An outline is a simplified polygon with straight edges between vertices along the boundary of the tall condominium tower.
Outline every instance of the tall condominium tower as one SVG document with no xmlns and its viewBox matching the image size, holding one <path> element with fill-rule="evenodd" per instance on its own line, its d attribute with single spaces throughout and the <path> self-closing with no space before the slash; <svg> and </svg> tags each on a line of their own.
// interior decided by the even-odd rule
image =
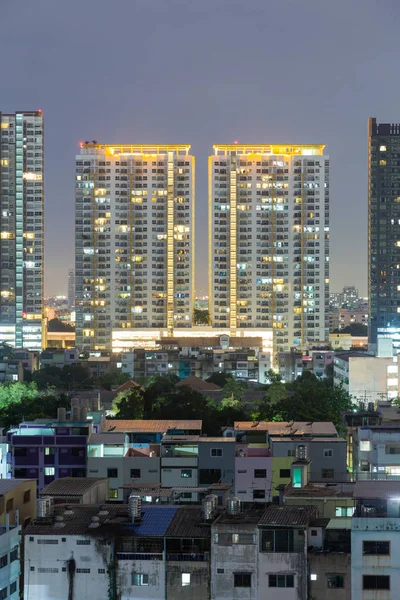
<svg viewBox="0 0 400 600">
<path fill-rule="evenodd" d="M 209 302 L 213 326 L 230 328 L 231 336 L 239 328 L 273 329 L 274 351 L 286 351 L 295 346 L 300 346 L 310 340 L 328 340 L 329 272 L 329 157 L 323 153 L 324 145 L 234 145 L 214 145 L 214 155 L 209 158 Z"/>
<path fill-rule="evenodd" d="M 67 300 L 68 298 L 68 308 L 72 310 L 75 306 L 75 272 L 73 269 L 69 269 L 68 272 L 68 289 L 67 291 L 68 295 Z"/>
<path fill-rule="evenodd" d="M 4 341 L 16 347 L 37 350 L 42 349 L 42 327 L 44 284 L 44 192 L 43 184 L 44 154 L 43 117 L 41 111 L 8 113 L 0 113 L 0 201 L 1 205 L 0 220 L 0 341 Z"/>
<path fill-rule="evenodd" d="M 81 349 L 109 349 L 111 345 L 112 328 L 166 328 L 172 334 L 174 327 L 191 327 L 194 298 L 194 196 L 195 160 L 188 145 L 100 145 L 94 142 L 81 144 L 81 152 L 76 159 L 76 344 Z"/>
<path fill-rule="evenodd" d="M 368 289 L 370 324 L 369 331 L 369 340 L 372 344 L 377 342 L 378 329 L 400 330 L 400 124 L 377 123 L 375 118 L 370 118 L 368 124 L 369 150 L 368 209 L 368 240 L 369 268 Z"/>
</svg>

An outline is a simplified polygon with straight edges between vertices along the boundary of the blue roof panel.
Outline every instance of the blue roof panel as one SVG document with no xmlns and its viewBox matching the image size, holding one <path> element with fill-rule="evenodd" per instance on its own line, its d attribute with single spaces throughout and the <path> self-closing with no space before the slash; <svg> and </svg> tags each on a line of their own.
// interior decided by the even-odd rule
<svg viewBox="0 0 400 600">
<path fill-rule="evenodd" d="M 164 536 L 179 507 L 180 506 L 168 506 L 164 507 L 150 506 L 146 506 L 142 508 L 142 521 L 128 526 L 138 536 Z"/>
</svg>

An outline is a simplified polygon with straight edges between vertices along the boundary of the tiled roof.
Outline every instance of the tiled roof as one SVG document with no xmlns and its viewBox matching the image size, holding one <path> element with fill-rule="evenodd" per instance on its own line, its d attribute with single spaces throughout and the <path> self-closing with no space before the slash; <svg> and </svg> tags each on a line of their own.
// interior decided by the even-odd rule
<svg viewBox="0 0 400 600">
<path fill-rule="evenodd" d="M 221 387 L 211 382 L 208 382 L 194 376 L 189 376 L 176 384 L 176 387 L 188 387 L 193 390 L 200 391 L 218 391 L 222 389 Z"/>
<path fill-rule="evenodd" d="M 20 486 L 23 486 L 24 483 L 31 483 L 36 480 L 22 479 L 0 479 L 0 496 L 2 496 L 6 494 L 16 488 Z"/>
<path fill-rule="evenodd" d="M 140 390 L 142 390 L 143 389 L 141 385 L 132 380 L 128 380 L 117 388 L 115 391 L 119 393 L 120 392 L 134 388 Z"/>
<path fill-rule="evenodd" d="M 299 526 L 304 527 L 308 526 L 310 520 L 317 516 L 317 511 L 315 507 L 311 506 L 285 506 L 269 505 L 266 509 L 259 522 L 259 525 L 280 526 Z"/>
<path fill-rule="evenodd" d="M 75 496 L 79 496 L 94 487 L 97 486 L 98 482 L 103 482 L 107 481 L 107 478 L 91 478 L 69 477 L 64 477 L 55 480 L 41 490 L 40 495 L 43 496 L 56 496 L 60 495 Z"/>
<path fill-rule="evenodd" d="M 332 443 L 344 443 L 347 441 L 343 438 L 337 437 L 323 437 L 318 436 L 316 437 L 307 435 L 306 441 L 309 442 Z M 284 435 L 286 436 L 272 435 L 269 439 L 273 442 L 278 442 L 276 443 L 283 442 L 281 443 L 287 442 L 291 440 L 298 440 L 298 433 L 293 435 Z"/>
<path fill-rule="evenodd" d="M 58 516 L 62 516 L 62 522 L 58 523 L 51 519 L 45 520 L 36 520 L 31 522 L 24 530 L 24 535 L 59 535 L 63 536 L 68 535 L 101 535 L 107 525 L 116 527 L 115 520 L 122 516 L 123 522 L 129 523 L 128 507 L 125 505 L 80 505 L 74 504 L 70 506 L 70 510 L 66 513 L 66 504 L 54 505 L 54 517 Z M 96 528 L 89 527 L 92 521 L 92 517 L 98 517 L 100 526 Z M 121 522 L 117 523 L 120 527 Z"/>
<path fill-rule="evenodd" d="M 205 524 L 202 515 L 202 509 L 198 506 L 188 507 L 179 507 L 165 533 L 166 537 L 174 537 L 179 538 L 183 537 L 196 538 L 209 538 L 211 534 L 211 529 L 209 524 Z"/>
<path fill-rule="evenodd" d="M 355 485 L 354 494 L 354 498 L 365 499 L 380 499 L 378 498 L 386 499 L 395 497 L 400 498 L 400 481 L 388 480 L 366 480 L 364 481 L 357 481 Z"/>
<path fill-rule="evenodd" d="M 106 419 L 105 422 L 106 427 L 104 432 L 112 431 L 119 432 L 155 433 L 165 433 L 171 429 L 176 429 L 180 430 L 184 429 L 189 430 L 196 430 L 200 431 L 202 427 L 202 420 L 116 420 Z"/>
<path fill-rule="evenodd" d="M 312 435 L 317 436 L 322 435 L 337 436 L 337 432 L 335 427 L 332 422 L 250 422 L 234 422 L 234 429 L 238 431 L 267 431 L 271 436 L 276 435 L 294 435 L 298 436 L 305 435 Z"/>
</svg>

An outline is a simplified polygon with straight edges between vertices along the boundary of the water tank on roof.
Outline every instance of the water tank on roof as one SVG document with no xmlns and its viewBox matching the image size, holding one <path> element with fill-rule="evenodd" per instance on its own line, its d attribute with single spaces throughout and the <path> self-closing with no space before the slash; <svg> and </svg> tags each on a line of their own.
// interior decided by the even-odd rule
<svg viewBox="0 0 400 600">
<path fill-rule="evenodd" d="M 80 418 L 80 410 L 79 406 L 73 406 L 72 409 L 71 420 L 74 422 L 78 422 Z"/>
<path fill-rule="evenodd" d="M 77 397 L 73 397 L 71 400 L 71 408 L 76 407 L 80 406 L 79 405 L 79 398 Z"/>
<path fill-rule="evenodd" d="M 141 497 L 135 494 L 131 493 L 128 500 L 129 510 L 130 515 L 132 520 L 132 522 L 141 520 L 141 508 L 142 504 Z"/>
<path fill-rule="evenodd" d="M 49 518 L 52 516 L 53 512 L 53 498 L 48 496 L 43 496 L 45 497 L 40 497 L 37 501 L 37 518 Z"/>
<path fill-rule="evenodd" d="M 231 497 L 233 498 L 228 498 L 226 502 L 226 507 L 228 515 L 232 516 L 236 516 L 240 514 L 241 510 L 241 506 L 240 499 L 237 497 Z"/>
<path fill-rule="evenodd" d="M 61 422 L 65 422 L 66 420 L 66 409 L 62 407 L 59 407 L 57 410 L 57 421 Z"/>
<path fill-rule="evenodd" d="M 296 448 L 296 458 L 299 459 L 306 459 L 307 457 L 307 446 L 303 445 L 298 445 Z"/>
<path fill-rule="evenodd" d="M 99 397 L 96 397 L 91 399 L 91 411 L 95 411 L 93 412 L 99 411 Z"/>
<path fill-rule="evenodd" d="M 202 504 L 202 509 L 204 521 L 209 522 L 214 520 L 215 514 L 215 503 L 213 495 L 208 495 L 203 499 Z"/>
<path fill-rule="evenodd" d="M 87 412 L 88 412 L 86 407 L 84 407 L 80 409 L 80 421 L 85 422 L 87 421 Z"/>
</svg>

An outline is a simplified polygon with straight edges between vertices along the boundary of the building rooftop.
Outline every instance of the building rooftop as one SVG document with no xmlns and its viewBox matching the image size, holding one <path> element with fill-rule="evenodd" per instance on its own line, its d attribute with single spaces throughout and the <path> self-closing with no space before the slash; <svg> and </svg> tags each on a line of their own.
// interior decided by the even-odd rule
<svg viewBox="0 0 400 600">
<path fill-rule="evenodd" d="M 354 492 L 354 497 L 360 499 L 381 499 L 400 498 L 400 481 L 388 480 L 365 480 L 363 481 L 356 481 Z"/>
<path fill-rule="evenodd" d="M 350 357 L 351 358 L 375 358 L 375 356 L 365 353 L 367 352 L 353 351 L 350 351 L 346 352 L 335 352 L 335 359 L 337 358 L 346 362 L 349 362 Z"/>
<path fill-rule="evenodd" d="M 202 514 L 202 509 L 198 506 L 186 506 L 180 508 L 175 514 L 165 534 L 168 537 L 174 537 L 179 538 L 183 537 L 188 538 L 203 538 L 210 537 L 211 530 L 210 525 L 205 523 Z"/>
<path fill-rule="evenodd" d="M 296 435 L 297 436 L 319 436 L 324 435 L 336 437 L 337 435 L 337 430 L 332 422 L 253 422 L 234 422 L 234 429 L 237 431 L 267 431 L 271 436 L 275 435 L 286 436 Z"/>
<path fill-rule="evenodd" d="M 306 527 L 312 519 L 315 519 L 317 515 L 317 509 L 313 506 L 283 506 L 271 505 L 266 508 L 262 517 L 259 522 L 260 525 L 279 526 L 297 526 Z"/>
<path fill-rule="evenodd" d="M 190 376 L 177 383 L 176 386 L 177 388 L 182 387 L 187 387 L 195 391 L 218 391 L 222 389 L 221 387 L 211 382 L 206 381 L 194 376 Z"/>
<path fill-rule="evenodd" d="M 63 477 L 55 480 L 41 490 L 40 495 L 43 496 L 57 496 L 61 495 L 76 496 L 80 496 L 92 488 L 97 486 L 99 482 L 108 482 L 107 478 L 92 478 L 70 477 Z"/>
<path fill-rule="evenodd" d="M 139 384 L 131 379 L 121 385 L 115 390 L 117 393 L 128 390 L 133 389 L 143 390 L 143 387 Z"/>
<path fill-rule="evenodd" d="M 29 524 L 24 530 L 25 535 L 97 535 L 101 535 L 103 526 L 119 523 L 128 523 L 130 519 L 127 506 L 123 505 L 73 505 L 61 504 L 54 506 L 54 518 L 50 517 L 45 519 L 37 519 Z M 88 527 L 92 522 L 93 516 L 98 518 L 99 527 L 95 528 Z M 55 520 L 56 517 L 63 517 L 59 522 Z"/>
<path fill-rule="evenodd" d="M 24 484 L 35 482 L 36 484 L 36 480 L 28 479 L 0 479 L 0 497 L 3 496 L 11 491 L 16 488 L 23 485 Z"/>
<path fill-rule="evenodd" d="M 202 420 L 121 420 L 117 420 L 105 419 L 105 429 L 103 433 L 115 431 L 115 432 L 144 433 L 165 433 L 169 430 L 196 430 L 201 431 L 202 425 Z"/>
<path fill-rule="evenodd" d="M 343 483 L 310 483 L 302 488 L 293 488 L 290 482 L 285 488 L 285 497 L 291 497 L 316 498 L 336 498 L 338 497 L 353 498 L 355 482 L 345 482 Z"/>
<path fill-rule="evenodd" d="M 231 442 L 229 443 L 235 442 L 235 438 L 221 437 L 211 437 L 191 435 L 169 435 L 167 434 L 163 436 L 162 441 L 169 442 L 196 442 L 201 443 L 203 442 L 220 443 Z"/>
<path fill-rule="evenodd" d="M 340 443 L 346 442 L 345 438 L 335 437 L 319 437 L 310 436 L 306 435 L 307 439 L 307 442 L 312 442 L 329 443 L 336 442 Z M 298 441 L 299 434 L 293 434 L 295 435 L 281 436 L 271 435 L 269 439 L 275 443 L 280 442 L 284 443 L 290 441 Z M 301 438 L 301 433 L 300 436 Z"/>
<path fill-rule="evenodd" d="M 88 445 L 95 444 L 125 444 L 126 440 L 126 437 L 124 433 L 117 433 L 112 432 L 108 433 L 91 434 L 88 439 Z"/>
</svg>

